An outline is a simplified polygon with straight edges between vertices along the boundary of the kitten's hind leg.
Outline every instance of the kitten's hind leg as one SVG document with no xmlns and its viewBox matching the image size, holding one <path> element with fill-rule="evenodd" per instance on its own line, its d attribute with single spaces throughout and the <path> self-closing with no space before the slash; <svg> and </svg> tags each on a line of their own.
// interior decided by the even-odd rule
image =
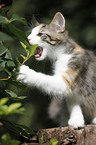
<svg viewBox="0 0 96 145">
<path fill-rule="evenodd" d="M 96 124 L 96 117 L 94 117 L 92 121 L 92 124 Z"/>
<path fill-rule="evenodd" d="M 74 128 L 79 128 L 80 126 L 80 128 L 83 127 L 84 127 L 84 119 L 81 108 L 79 105 L 74 105 L 72 108 L 69 121 L 68 120 L 68 125 L 73 127 Z"/>
</svg>

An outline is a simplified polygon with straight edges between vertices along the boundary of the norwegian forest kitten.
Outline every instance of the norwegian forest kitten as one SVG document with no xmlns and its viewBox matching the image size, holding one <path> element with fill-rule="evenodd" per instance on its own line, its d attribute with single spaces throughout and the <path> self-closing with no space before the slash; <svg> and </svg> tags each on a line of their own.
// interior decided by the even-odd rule
<svg viewBox="0 0 96 145">
<path fill-rule="evenodd" d="M 37 72 L 25 65 L 23 65 L 19 68 L 19 72 L 18 79 L 19 80 L 29 86 L 34 86 L 39 89 L 54 97 L 53 98 L 51 105 L 50 103 L 49 112 L 50 116 L 54 119 L 58 118 L 57 119 L 61 126 L 65 124 L 64 121 L 65 123 L 64 115 L 66 115 L 66 110 L 67 108 L 70 115 L 70 116 L 68 120 L 68 124 L 69 126 L 73 126 L 74 128 L 83 127 L 85 123 L 86 117 L 87 119 L 87 123 L 89 120 L 91 124 L 92 123 L 96 124 L 96 58 L 93 52 L 84 49 L 80 46 L 72 39 L 69 37 L 68 32 L 65 28 L 65 19 L 61 13 L 57 12 L 54 17 L 51 23 L 47 25 L 43 24 L 40 24 L 32 30 L 31 34 L 28 37 L 29 42 L 31 45 L 38 44 L 38 47 L 36 48 L 36 52 L 35 56 L 36 60 L 40 61 L 45 59 L 47 56 L 53 63 L 53 75 L 48 75 L 38 72 Z M 66 104 L 67 102 L 67 106 L 66 108 Z M 60 98 L 58 99 L 55 98 Z"/>
</svg>

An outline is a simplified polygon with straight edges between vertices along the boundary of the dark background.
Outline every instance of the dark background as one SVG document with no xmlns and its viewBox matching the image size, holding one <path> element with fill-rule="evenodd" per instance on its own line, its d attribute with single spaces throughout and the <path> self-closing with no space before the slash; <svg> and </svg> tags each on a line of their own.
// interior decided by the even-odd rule
<svg viewBox="0 0 96 145">
<path fill-rule="evenodd" d="M 46 23 L 50 23 L 55 13 L 59 11 L 63 14 L 66 20 L 66 28 L 68 31 L 70 36 L 80 45 L 86 49 L 86 48 L 94 51 L 95 53 L 96 45 L 96 3 L 91 0 L 54 0 L 13 0 L 12 4 L 8 13 L 8 17 L 12 17 L 10 16 L 15 13 L 23 17 L 27 20 L 28 24 L 27 28 L 21 24 L 21 25 L 16 24 L 19 28 L 23 30 L 27 35 L 33 26 L 32 18 L 33 14 L 35 15 L 36 19 L 40 22 Z M 24 124 L 35 129 L 44 128 L 55 127 L 56 125 L 52 120 L 48 118 L 47 109 L 51 99 L 50 97 L 44 94 L 38 90 L 34 88 L 29 88 L 25 91 L 18 90 L 12 86 L 8 86 L 20 94 L 21 94 L 29 96 L 23 102 L 24 105 L 26 109 L 26 115 L 24 116 L 15 115 L 11 117 L 9 117 L 9 120 L 17 123 Z M 33 56 L 29 61 L 28 61 L 26 65 L 29 65 L 31 69 L 32 68 L 36 70 L 44 73 L 49 74 L 51 73 L 51 66 L 50 61 L 47 60 L 43 62 L 39 62 L 35 61 Z M 21 47 L 18 41 L 15 41 L 7 45 L 10 45 L 11 52 L 15 62 L 16 55 L 18 57 L 19 57 L 21 52 L 22 55 L 24 52 Z"/>
</svg>

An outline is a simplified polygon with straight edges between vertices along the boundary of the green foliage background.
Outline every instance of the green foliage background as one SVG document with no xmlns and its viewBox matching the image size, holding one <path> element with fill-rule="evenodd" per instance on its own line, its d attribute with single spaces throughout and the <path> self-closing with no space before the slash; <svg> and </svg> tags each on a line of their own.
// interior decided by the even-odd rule
<svg viewBox="0 0 96 145">
<path fill-rule="evenodd" d="M 69 32 L 69 35 L 74 39 L 82 46 L 86 49 L 86 48 L 95 51 L 96 47 L 96 4 L 89 0 L 84 0 L 86 1 L 80 0 L 42 0 L 43 1 L 37 0 L 14 0 L 10 6 L 6 7 L 2 10 L 0 8 L 0 115 L 1 121 L 0 135 L 7 132 L 10 132 L 8 128 L 7 129 L 2 127 L 2 123 L 7 125 L 11 123 L 8 123 L 13 122 L 10 128 L 14 126 L 16 132 L 16 128 L 15 123 L 25 125 L 34 129 L 53 127 L 57 125 L 48 118 L 47 109 L 50 102 L 50 97 L 41 93 L 37 90 L 33 88 L 28 88 L 26 91 L 26 86 L 24 86 L 16 80 L 16 73 L 18 66 L 18 59 L 22 64 L 25 60 L 26 65 L 28 65 L 37 71 L 40 71 L 47 74 L 51 74 L 51 67 L 50 61 L 40 62 L 35 61 L 33 56 L 29 60 L 30 49 L 32 50 L 31 46 L 28 44 L 27 37 L 30 33 L 32 28 L 34 27 L 34 23 L 32 19 L 33 14 L 35 15 L 36 19 L 40 22 L 46 23 L 50 23 L 55 13 L 59 10 L 65 16 L 66 22 L 66 28 Z M 23 136 L 27 136 L 27 132 L 31 132 L 27 129 L 28 130 L 24 132 Z M 24 112 L 24 108 L 26 108 L 25 115 L 20 115 Z M 3 122 L 1 122 L 7 119 L 10 122 Z M 7 134 L 5 138 L 10 138 Z M 14 106 L 17 102 L 17 107 Z M 33 55 L 35 52 L 30 53 Z M 22 130 L 21 126 L 18 127 Z M 27 98 L 24 97 L 27 96 Z M 12 107 L 13 104 L 13 109 Z"/>
<path fill-rule="evenodd" d="M 0 128 L 0 135 L 1 135 L 0 139 L 2 144 L 5 145 L 16 144 L 16 145 L 20 144 L 20 141 L 15 140 L 11 140 L 11 138 L 9 134 L 8 133 L 3 135 L 2 134 L 5 132 L 1 130 L 5 129 L 3 128 L 8 128 L 8 131 L 13 130 L 12 132 L 14 132 L 14 139 L 16 135 L 16 134 L 26 139 L 26 138 L 30 140 L 31 138 L 31 134 L 33 134 L 33 131 L 29 128 L 26 126 L 18 124 L 16 124 L 16 120 L 14 123 L 11 123 L 11 121 L 8 121 L 8 117 L 11 116 L 13 116 L 13 114 L 17 114 L 24 115 L 25 111 L 25 108 L 22 107 L 22 103 L 20 101 L 26 98 L 25 96 L 19 96 L 15 93 L 14 92 L 16 88 L 19 89 L 26 90 L 26 86 L 25 86 L 16 79 L 16 77 L 18 73 L 18 67 L 22 65 L 33 55 L 34 55 L 35 50 L 38 45 L 38 44 L 31 46 L 30 45 L 28 41 L 27 37 L 24 32 L 16 27 L 13 23 L 15 21 L 23 23 L 24 25 L 28 25 L 27 24 L 24 18 L 17 15 L 18 14 L 14 14 L 10 17 L 12 18 L 8 18 L 7 14 L 9 10 L 4 8 L 8 7 L 6 5 L 6 3 L 1 3 L 0 8 L 1 15 L 0 16 Z M 17 66 L 15 63 L 12 57 L 10 49 L 12 47 L 11 44 L 8 47 L 7 45 L 9 41 L 17 40 L 21 45 L 25 51 L 26 52 L 26 56 L 25 57 L 22 53 L 20 56 L 22 57 L 22 62 L 23 60 L 22 64 L 16 56 L 15 55 L 15 59 L 17 60 Z M 15 86 L 15 89 L 12 89 L 12 86 Z"/>
</svg>

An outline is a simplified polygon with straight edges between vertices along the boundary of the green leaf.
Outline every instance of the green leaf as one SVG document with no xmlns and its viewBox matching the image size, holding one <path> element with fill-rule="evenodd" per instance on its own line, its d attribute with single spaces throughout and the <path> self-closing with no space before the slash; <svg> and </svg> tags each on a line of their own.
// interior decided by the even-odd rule
<svg viewBox="0 0 96 145">
<path fill-rule="evenodd" d="M 9 22 L 7 18 L 2 16 L 0 16 L 0 24 L 8 24 Z"/>
<path fill-rule="evenodd" d="M 13 39 L 11 36 L 3 32 L 0 32 L 0 41 L 4 40 L 5 41 L 12 41 Z"/>
<path fill-rule="evenodd" d="M 8 115 L 8 106 L 7 105 L 3 105 L 1 106 L 0 107 L 0 116 L 7 115 Z"/>
<path fill-rule="evenodd" d="M 52 139 L 49 144 L 50 145 L 57 145 L 58 143 L 59 142 L 55 139 Z"/>
<path fill-rule="evenodd" d="M 8 56 L 6 58 L 10 60 L 8 61 L 12 60 L 12 57 L 10 51 L 8 50 L 6 54 Z"/>
<path fill-rule="evenodd" d="M 34 44 L 36 45 L 31 46 L 30 51 L 29 57 L 30 57 L 35 54 L 35 51 L 38 46 L 38 44 Z"/>
<path fill-rule="evenodd" d="M 19 135 L 24 137 L 25 138 L 30 139 L 31 137 L 31 135 L 35 135 L 35 133 L 30 129 L 24 125 L 16 124 L 14 124 L 8 121 L 4 120 L 2 120 L 2 124 L 3 123 L 5 127 L 7 127 L 11 129 L 16 133 Z"/>
<path fill-rule="evenodd" d="M 4 98 L 0 99 L 0 106 L 6 104 L 8 102 L 9 98 L 5 97 L 7 98 Z"/>
<path fill-rule="evenodd" d="M 26 45 L 21 41 L 20 42 L 20 43 L 27 53 L 29 51 L 29 47 Z"/>
<path fill-rule="evenodd" d="M 18 124 L 18 127 L 22 128 L 24 130 L 28 133 L 32 135 L 36 135 L 36 134 L 33 130 L 26 126 L 21 124 Z"/>
<path fill-rule="evenodd" d="M 13 99 L 18 100 L 22 100 L 26 98 L 26 96 L 16 96 L 18 95 L 13 92 L 14 91 L 8 90 L 3 90 L 3 93 L 7 94 L 5 95 L 12 98 Z M 21 89 L 25 90 L 27 87 L 21 83 L 20 82 L 12 81 L 8 80 L 8 83 L 10 83 L 14 85 L 20 89 Z M 1 91 L 2 91 L 2 90 L 1 89 Z"/>
<path fill-rule="evenodd" d="M 21 66 L 21 64 L 17 57 L 16 58 L 18 65 L 19 66 Z"/>
<path fill-rule="evenodd" d="M 6 56 L 6 58 L 5 57 L 2 57 L 2 60 L 0 60 L 0 61 L 5 61 L 6 62 L 12 60 L 12 59 L 8 58 L 8 55 Z M 10 56 L 10 57 L 12 57 Z M 8 53 L 7 53 L 8 54 Z"/>
<path fill-rule="evenodd" d="M 26 20 L 22 17 L 18 16 L 17 14 L 13 14 L 11 19 L 9 20 L 5 17 L 4 16 L 0 16 L 0 24 L 9 24 L 10 23 L 11 25 L 11 22 L 16 21 L 22 22 L 23 24 L 27 25 Z"/>
<path fill-rule="evenodd" d="M 25 127 L 26 126 L 20 125 L 20 124 L 15 124 L 15 127 L 19 131 L 21 136 L 23 136 L 24 138 L 30 139 L 31 138 L 31 135 L 35 135 L 35 133 L 30 129 L 28 127 Z M 31 130 L 30 132 L 29 130 Z M 29 130 L 28 129 L 29 129 Z M 31 132 L 32 131 L 32 132 Z"/>
<path fill-rule="evenodd" d="M 15 98 L 13 97 L 17 97 L 17 96 L 13 91 L 9 90 L 5 90 L 6 92 L 9 96 Z"/>
<path fill-rule="evenodd" d="M 10 105 L 8 109 L 9 114 L 10 113 L 15 110 L 21 107 L 22 104 L 20 103 L 14 103 Z"/>
<path fill-rule="evenodd" d="M 25 19 L 24 18 L 17 15 L 18 14 L 13 14 L 11 20 L 10 18 L 9 22 L 17 21 L 21 22 L 26 25 L 27 24 Z"/>
<path fill-rule="evenodd" d="M 3 135 L 2 136 L 1 138 L 3 145 L 10 145 L 11 143 L 11 139 L 9 134 L 7 133 Z"/>
<path fill-rule="evenodd" d="M 20 43 L 25 50 L 26 50 L 26 46 L 27 47 L 21 40 Z"/>
<path fill-rule="evenodd" d="M 20 56 L 25 60 L 29 58 L 27 57 L 26 57 L 21 54 Z"/>
<path fill-rule="evenodd" d="M 13 24 L 9 23 L 7 25 L 10 30 L 16 37 L 25 41 L 28 43 L 29 43 L 29 42 L 24 32 L 14 26 Z"/>
<path fill-rule="evenodd" d="M 24 115 L 25 114 L 24 110 L 25 112 L 25 108 L 21 107 L 23 108 L 21 108 L 14 110 L 11 111 L 10 114 L 20 114 Z"/>
<path fill-rule="evenodd" d="M 9 60 L 8 62 L 7 60 L 7 66 L 10 67 L 14 67 L 15 65 L 12 59 L 12 57 L 10 51 L 8 50 L 6 54 L 6 58 L 10 59 Z"/>
<path fill-rule="evenodd" d="M 4 67 L 5 65 L 3 61 L 1 64 L 0 62 L 0 71 L 3 71 L 4 69 Z"/>
<path fill-rule="evenodd" d="M 18 100 L 22 100 L 28 97 L 26 96 L 21 96 L 14 98 Z"/>
<path fill-rule="evenodd" d="M 20 145 L 20 141 L 16 140 L 11 140 L 11 144 L 9 145 Z"/>
<path fill-rule="evenodd" d="M 9 80 L 8 82 L 15 86 L 19 89 L 26 90 L 27 88 L 27 86 L 18 81 L 11 79 L 13 80 Z M 20 97 L 16 97 L 17 99 Z M 22 96 L 21 97 L 22 99 Z M 14 97 L 14 98 L 15 98 L 15 97 Z"/>
<path fill-rule="evenodd" d="M 0 43 L 0 56 L 1 56 L 7 52 L 9 50 L 3 46 L 4 45 Z"/>
<path fill-rule="evenodd" d="M 20 145 L 20 141 L 16 140 L 12 140 L 9 134 L 10 133 L 5 133 L 7 134 L 2 135 L 1 140 L 3 145 Z"/>
<path fill-rule="evenodd" d="M 13 61 L 8 61 L 7 64 L 8 67 L 14 67 L 15 65 Z"/>
</svg>

